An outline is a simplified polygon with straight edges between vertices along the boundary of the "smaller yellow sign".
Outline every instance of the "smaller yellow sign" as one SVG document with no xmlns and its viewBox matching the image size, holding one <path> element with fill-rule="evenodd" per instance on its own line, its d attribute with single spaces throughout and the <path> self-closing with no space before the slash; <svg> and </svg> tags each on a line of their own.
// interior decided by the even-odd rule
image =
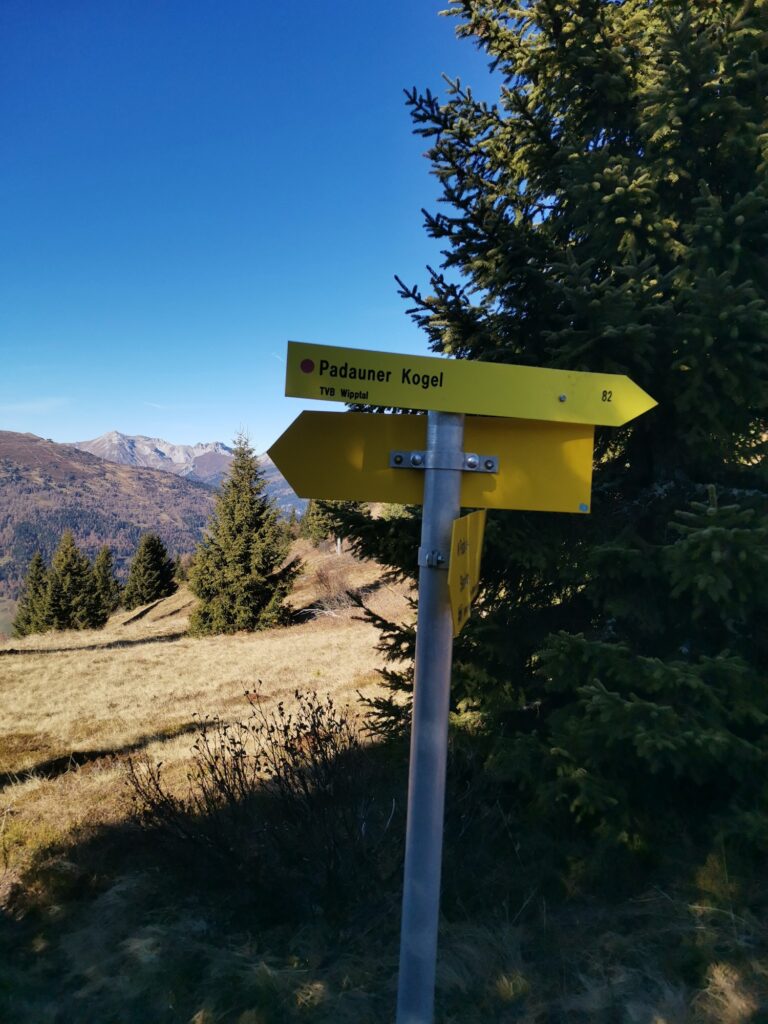
<svg viewBox="0 0 768 1024">
<path fill-rule="evenodd" d="M 470 616 L 471 606 L 478 589 L 482 548 L 486 517 L 486 510 L 480 510 L 456 519 L 453 524 L 448 572 L 448 582 L 453 621 L 453 635 L 457 636 Z"/>
</svg>

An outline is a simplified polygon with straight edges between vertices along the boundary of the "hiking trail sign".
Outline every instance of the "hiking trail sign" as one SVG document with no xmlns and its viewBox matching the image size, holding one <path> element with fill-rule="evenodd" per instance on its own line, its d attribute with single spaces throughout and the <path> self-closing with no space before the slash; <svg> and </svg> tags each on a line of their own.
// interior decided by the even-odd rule
<svg viewBox="0 0 768 1024">
<path fill-rule="evenodd" d="M 424 466 L 411 464 L 410 453 L 426 449 L 427 416 L 303 411 L 267 452 L 296 494 L 302 497 L 422 505 L 424 492 Z M 480 461 L 484 453 L 494 457 L 498 472 L 462 471 L 460 507 L 586 513 L 590 507 L 594 428 L 588 425 L 473 416 L 465 418 L 464 447 Z M 392 464 L 400 451 L 402 464 Z"/>
<path fill-rule="evenodd" d="M 289 396 L 404 409 L 418 409 L 618 427 L 656 405 L 655 401 L 626 376 L 433 357 L 410 356 L 289 341 L 285 393 Z"/>
<path fill-rule="evenodd" d="M 430 1024 L 433 1020 L 453 637 L 466 623 L 478 585 L 485 510 L 460 517 L 461 508 L 502 508 L 575 513 L 589 513 L 595 425 L 619 427 L 657 404 L 627 376 L 397 354 L 288 342 L 285 395 L 407 410 L 427 410 L 427 416 L 360 413 L 302 413 L 269 450 L 270 456 L 297 493 L 304 497 L 423 504 L 421 542 L 418 552 L 418 607 L 396 1024 Z"/>
</svg>

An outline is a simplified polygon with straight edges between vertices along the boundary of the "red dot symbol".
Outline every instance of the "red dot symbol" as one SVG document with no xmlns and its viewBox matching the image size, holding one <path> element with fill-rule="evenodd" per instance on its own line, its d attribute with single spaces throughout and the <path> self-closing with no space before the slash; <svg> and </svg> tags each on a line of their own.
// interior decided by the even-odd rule
<svg viewBox="0 0 768 1024">
<path fill-rule="evenodd" d="M 313 372 L 315 365 L 313 359 L 304 359 L 300 365 L 301 370 L 306 374 Z"/>
</svg>

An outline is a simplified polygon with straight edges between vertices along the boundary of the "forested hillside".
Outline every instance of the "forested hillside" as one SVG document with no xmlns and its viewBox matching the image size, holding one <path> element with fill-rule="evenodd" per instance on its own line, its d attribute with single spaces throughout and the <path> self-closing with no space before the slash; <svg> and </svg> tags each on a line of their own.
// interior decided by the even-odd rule
<svg viewBox="0 0 768 1024">
<path fill-rule="evenodd" d="M 141 435 L 131 436 L 112 431 L 90 441 L 74 443 L 74 447 L 108 461 L 130 466 L 156 469 L 216 488 L 220 487 L 228 476 L 234 449 L 220 442 L 192 445 L 179 445 L 160 439 Z M 306 501 L 295 494 L 267 454 L 258 456 L 259 465 L 265 477 L 267 491 L 286 517 L 293 511 L 300 513 L 306 506 Z"/>
<path fill-rule="evenodd" d="M 49 561 L 64 530 L 71 529 L 79 546 L 92 558 L 101 546 L 108 545 L 113 551 L 117 573 L 122 576 L 144 530 L 157 531 L 172 554 L 192 551 L 201 537 L 214 503 L 214 493 L 209 487 L 157 470 L 124 466 L 105 461 L 69 445 L 62 445 L 31 435 L 0 431 L 0 597 L 14 597 L 34 551 L 39 549 Z"/>
</svg>

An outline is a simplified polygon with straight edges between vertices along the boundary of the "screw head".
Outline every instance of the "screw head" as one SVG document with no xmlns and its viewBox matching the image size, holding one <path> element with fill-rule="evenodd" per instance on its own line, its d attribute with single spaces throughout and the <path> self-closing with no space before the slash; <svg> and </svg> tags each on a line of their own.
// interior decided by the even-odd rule
<svg viewBox="0 0 768 1024">
<path fill-rule="evenodd" d="M 484 465 L 485 465 L 485 469 L 489 471 L 493 470 L 495 465 L 494 460 L 490 459 L 486 459 Z"/>
<path fill-rule="evenodd" d="M 479 464 L 479 459 L 477 455 L 471 454 L 466 457 L 465 462 L 466 468 L 471 469 L 476 469 Z"/>
<path fill-rule="evenodd" d="M 413 453 L 410 458 L 410 464 L 416 467 L 423 465 L 423 456 L 419 453 Z"/>
<path fill-rule="evenodd" d="M 393 460 L 396 465 L 401 465 L 403 462 L 403 456 L 400 454 L 396 454 L 398 455 L 395 455 Z"/>
<path fill-rule="evenodd" d="M 563 403 L 567 401 L 567 396 L 564 394 L 560 394 L 558 397 L 559 402 Z"/>
</svg>

